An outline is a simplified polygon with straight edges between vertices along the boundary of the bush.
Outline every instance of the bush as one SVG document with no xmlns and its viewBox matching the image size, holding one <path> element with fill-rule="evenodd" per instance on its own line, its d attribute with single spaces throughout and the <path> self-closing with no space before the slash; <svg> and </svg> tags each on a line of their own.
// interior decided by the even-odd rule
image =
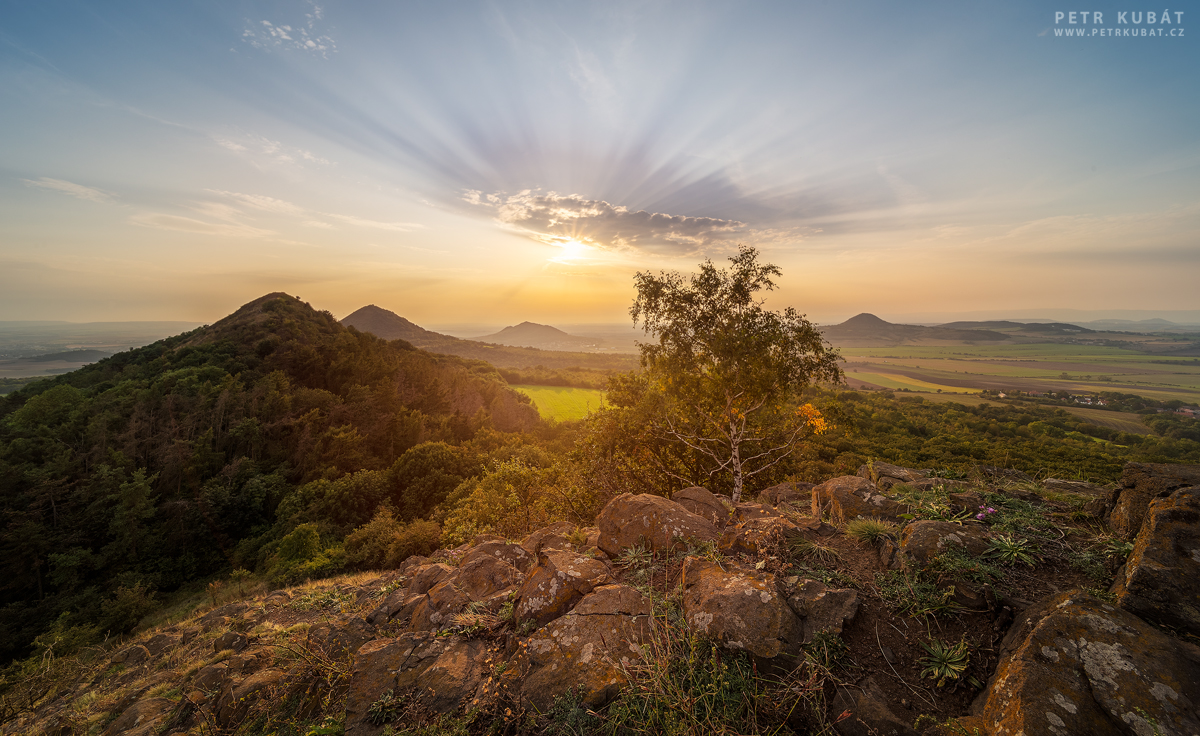
<svg viewBox="0 0 1200 736">
<path fill-rule="evenodd" d="M 396 567 L 409 557 L 415 555 L 427 556 L 437 549 L 442 535 L 442 528 L 434 521 L 419 519 L 401 527 L 395 534 L 388 548 L 385 563 L 389 567 Z"/>
</svg>

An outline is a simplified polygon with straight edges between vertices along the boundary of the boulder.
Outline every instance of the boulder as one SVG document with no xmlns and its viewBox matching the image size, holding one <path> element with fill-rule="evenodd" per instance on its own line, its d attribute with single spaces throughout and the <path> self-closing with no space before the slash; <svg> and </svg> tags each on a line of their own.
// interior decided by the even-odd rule
<svg viewBox="0 0 1200 736">
<path fill-rule="evenodd" d="M 1200 638 L 1200 486 L 1177 490 L 1166 498 L 1157 499 L 1151 502 L 1134 547 L 1113 587 L 1118 606 L 1148 621 L 1184 631 Z"/>
<path fill-rule="evenodd" d="M 525 675 L 521 691 L 522 699 L 544 713 L 556 698 L 574 688 L 589 707 L 599 707 L 613 698 L 626 681 L 625 670 L 642 659 L 641 645 L 648 640 L 651 624 L 651 605 L 649 600 L 632 588 L 624 585 L 605 585 L 597 588 L 581 600 L 574 610 L 539 630 L 528 641 L 521 665 Z"/>
<path fill-rule="evenodd" d="M 776 506 L 786 503 L 806 504 L 810 502 L 811 491 L 815 484 L 804 482 L 785 482 L 768 488 L 757 494 L 760 502 Z"/>
<path fill-rule="evenodd" d="M 153 657 L 156 657 L 169 649 L 174 649 L 183 644 L 184 637 L 181 634 L 164 632 L 157 634 L 148 640 L 144 645 L 149 654 Z"/>
<path fill-rule="evenodd" d="M 559 549 L 572 549 L 570 543 L 566 538 L 575 528 L 567 521 L 561 521 L 531 533 L 519 545 L 532 556 L 536 556 L 543 548 L 548 547 Z"/>
<path fill-rule="evenodd" d="M 1098 736 L 1200 733 L 1200 647 L 1168 636 L 1128 612 L 1077 591 L 1055 595 L 1019 616 L 1003 641 L 997 670 L 988 688 L 972 708 L 994 734 L 1087 734 Z"/>
<path fill-rule="evenodd" d="M 166 720 L 175 706 L 174 702 L 166 698 L 147 698 L 136 702 L 125 709 L 103 732 L 104 736 L 114 736 L 118 734 L 126 736 L 152 736 Z"/>
<path fill-rule="evenodd" d="M 726 527 L 718 543 L 718 549 L 728 554 L 737 554 L 741 553 L 755 555 L 781 549 L 786 541 L 786 535 L 792 532 L 800 532 L 800 527 L 789 520 L 781 517 L 759 517 L 732 526 Z"/>
<path fill-rule="evenodd" d="M 1182 488 L 1200 485 L 1200 465 L 1176 465 L 1131 462 L 1126 464 L 1119 486 L 1111 495 L 1112 506 L 1107 519 L 1110 529 L 1121 538 L 1131 542 L 1137 536 L 1150 503 L 1156 498 L 1165 497 Z"/>
<path fill-rule="evenodd" d="M 838 589 L 830 588 L 817 581 L 789 577 L 785 582 L 784 589 L 787 594 L 787 602 L 792 611 L 803 620 L 803 643 L 809 643 L 817 633 L 823 632 L 838 635 L 855 619 L 859 606 L 858 593 L 851 589 Z"/>
<path fill-rule="evenodd" d="M 774 517 L 778 517 L 780 514 L 773 506 L 746 502 L 740 502 L 735 505 L 733 516 L 734 520 L 739 523 L 754 519 Z"/>
<path fill-rule="evenodd" d="M 673 494 L 671 500 L 693 513 L 706 519 L 719 529 L 724 527 L 728 523 L 730 516 L 728 509 L 718 496 L 699 486 L 693 486 L 682 490 Z"/>
<path fill-rule="evenodd" d="M 232 603 L 213 609 L 199 618 L 198 621 L 203 631 L 207 632 L 220 626 L 224 626 L 228 624 L 229 620 L 241 614 L 247 610 L 247 604 L 240 602 Z"/>
<path fill-rule="evenodd" d="M 528 572 L 537 562 L 536 551 L 532 553 L 521 546 L 501 540 L 499 541 L 489 541 L 472 548 L 464 557 L 460 563 L 460 568 L 465 567 L 482 557 L 489 557 L 504 561 L 522 573 Z"/>
<path fill-rule="evenodd" d="M 309 642 L 315 644 L 327 655 L 338 660 L 344 660 L 359 649 L 363 644 L 375 638 L 375 628 L 361 617 L 351 616 L 332 621 L 315 624 L 309 628 L 307 636 Z"/>
<path fill-rule="evenodd" d="M 566 613 L 573 605 L 598 586 L 610 581 L 608 566 L 598 560 L 572 553 L 553 549 L 544 549 L 539 555 L 539 564 L 531 573 L 517 593 L 516 618 L 520 620 L 532 619 L 542 626 Z"/>
<path fill-rule="evenodd" d="M 469 597 L 471 601 L 485 601 L 506 593 L 524 582 L 526 576 L 506 560 L 496 556 L 484 554 L 465 559 L 458 569 L 451 577 L 455 585 Z"/>
<path fill-rule="evenodd" d="M 111 659 L 112 664 L 120 664 L 128 668 L 136 667 L 146 662 L 150 659 L 150 654 L 148 650 L 145 646 L 139 644 L 135 644 L 115 654 Z"/>
<path fill-rule="evenodd" d="M 715 540 L 720 536 L 716 527 L 706 519 L 667 499 L 649 494 L 623 494 L 616 497 L 605 506 L 597 517 L 599 532 L 599 548 L 613 557 L 644 540 L 653 551 L 681 548 L 690 540 L 701 542 Z"/>
<path fill-rule="evenodd" d="M 983 553 L 989 546 L 990 535 L 985 526 L 979 523 L 969 522 L 958 524 L 952 522 L 921 520 L 908 523 L 902 531 L 899 547 L 904 564 L 924 568 L 951 545 L 962 547 L 972 556 L 977 556 Z"/>
<path fill-rule="evenodd" d="M 251 708 L 258 700 L 271 698 L 285 678 L 285 673 L 277 669 L 266 669 L 251 675 L 235 687 L 223 693 L 217 704 L 217 723 L 224 728 L 238 725 L 245 718 Z"/>
<path fill-rule="evenodd" d="M 834 730 L 841 736 L 917 736 L 917 731 L 903 719 L 896 715 L 886 695 L 873 678 L 868 678 L 860 688 L 839 687 L 835 694 L 832 711 L 837 714 L 848 713 L 848 717 L 842 719 L 834 724 Z"/>
<path fill-rule="evenodd" d="M 407 590 L 409 596 L 422 595 L 426 593 L 439 583 L 454 573 L 455 568 L 444 563 L 438 563 L 413 567 L 408 575 L 412 578 Z"/>
<path fill-rule="evenodd" d="M 905 468 L 884 462 L 875 461 L 871 463 L 861 465 L 857 470 L 856 476 L 873 481 L 877 485 L 883 487 L 879 479 L 888 478 L 893 482 L 910 483 L 927 477 L 931 471 Z"/>
<path fill-rule="evenodd" d="M 431 631 L 448 627 L 454 615 L 461 612 L 472 602 L 470 596 L 457 586 L 454 579 L 446 579 L 434 586 L 419 602 L 413 611 L 408 630 L 412 632 Z"/>
<path fill-rule="evenodd" d="M 893 521 L 899 520 L 901 515 L 908 513 L 909 508 L 881 494 L 876 486 L 870 480 L 855 476 L 842 476 L 825 482 L 815 487 L 812 492 L 812 516 L 821 517 L 823 513 L 828 513 L 834 524 L 841 524 L 858 517 L 877 517 Z"/>
<path fill-rule="evenodd" d="M 219 690 L 227 678 L 229 669 L 228 665 L 223 662 L 203 667 L 197 672 L 191 682 L 192 687 L 209 693 Z"/>
<path fill-rule="evenodd" d="M 695 631 L 717 641 L 727 648 L 745 650 L 758 657 L 769 659 L 781 654 L 794 655 L 799 652 L 804 636 L 803 625 L 776 588 L 774 574 L 740 569 L 727 564 L 727 571 L 719 565 L 703 558 L 689 557 L 685 560 L 683 573 L 685 618 L 689 626 Z"/>
<path fill-rule="evenodd" d="M 235 632 L 229 631 L 214 640 L 213 647 L 214 651 L 218 652 L 226 650 L 231 650 L 235 652 L 240 652 L 248 646 L 249 642 L 246 636 Z"/>
<path fill-rule="evenodd" d="M 393 639 L 379 639 L 367 643 L 358 651 L 350 678 L 346 701 L 345 736 L 374 736 L 383 730 L 383 725 L 374 726 L 369 719 L 370 706 L 390 690 L 397 696 L 410 692 L 419 698 L 425 707 L 437 713 L 453 711 L 479 689 L 486 645 L 480 640 L 465 640 L 458 637 L 441 637 L 422 632 L 405 634 Z"/>
</svg>

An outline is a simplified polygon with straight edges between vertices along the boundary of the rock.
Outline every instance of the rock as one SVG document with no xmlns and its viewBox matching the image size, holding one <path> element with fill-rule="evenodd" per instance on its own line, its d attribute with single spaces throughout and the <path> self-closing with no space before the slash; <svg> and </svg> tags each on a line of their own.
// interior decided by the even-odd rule
<svg viewBox="0 0 1200 736">
<path fill-rule="evenodd" d="M 873 679 L 868 678 L 863 684 L 860 690 L 856 691 L 848 687 L 838 687 L 831 712 L 840 713 L 848 712 L 850 716 L 841 720 L 834 724 L 834 730 L 841 736 L 917 736 L 917 731 L 894 713 L 884 692 Z"/>
<path fill-rule="evenodd" d="M 915 482 L 928 476 L 931 471 L 906 468 L 879 461 L 862 465 L 857 469 L 856 476 L 870 480 L 881 487 L 880 478 L 889 478 L 896 482 L 907 483 Z"/>
<path fill-rule="evenodd" d="M 491 557 L 505 562 L 523 573 L 528 572 L 537 562 L 536 552 L 531 553 L 521 546 L 501 540 L 486 542 L 473 548 L 460 562 L 460 568 L 465 567 L 481 557 Z"/>
<path fill-rule="evenodd" d="M 682 490 L 673 494 L 671 500 L 693 513 L 707 520 L 720 530 L 728 523 L 730 516 L 728 509 L 718 496 L 699 486 L 693 486 Z"/>
<path fill-rule="evenodd" d="M 229 669 L 228 665 L 222 662 L 204 667 L 198 672 L 192 680 L 192 686 L 200 690 L 207 692 L 212 692 L 220 689 L 227 677 Z"/>
<path fill-rule="evenodd" d="M 810 502 L 812 489 L 816 484 L 801 482 L 786 482 L 768 488 L 759 493 L 758 498 L 760 502 L 767 503 L 773 506 L 778 506 L 785 503 L 805 504 Z"/>
<path fill-rule="evenodd" d="M 111 662 L 114 664 L 120 664 L 128 668 L 136 667 L 149 660 L 151 655 L 145 646 L 135 644 L 119 652 L 112 657 Z"/>
<path fill-rule="evenodd" d="M 740 523 L 753 519 L 779 517 L 779 512 L 772 506 L 746 502 L 740 502 L 735 505 L 733 514 L 734 520 Z"/>
<path fill-rule="evenodd" d="M 542 712 L 569 689 L 575 689 L 589 707 L 599 707 L 613 698 L 626 681 L 625 672 L 627 667 L 641 660 L 641 645 L 649 637 L 651 602 L 635 590 L 625 585 L 604 585 L 583 598 L 573 611 L 553 621 L 530 638 L 526 652 L 525 675 L 521 690 L 522 698 Z"/>
<path fill-rule="evenodd" d="M 564 520 L 546 527 L 532 533 L 521 542 L 520 546 L 532 556 L 536 556 L 545 546 L 559 549 L 570 549 L 571 545 L 566 537 L 574 530 L 574 526 Z"/>
<path fill-rule="evenodd" d="M 727 648 L 745 650 L 759 657 L 769 659 L 781 654 L 794 655 L 799 652 L 804 636 L 802 623 L 776 589 L 774 576 L 769 573 L 737 569 L 728 565 L 729 570 L 702 558 L 688 557 L 684 564 L 684 610 L 687 623 L 695 631 L 717 641 Z"/>
<path fill-rule="evenodd" d="M 437 584 L 417 605 L 413 611 L 408 630 L 412 632 L 431 631 L 449 626 L 454 615 L 463 611 L 471 601 L 470 597 L 456 585 L 454 579 L 447 579 Z"/>
<path fill-rule="evenodd" d="M 247 610 L 247 604 L 240 602 L 236 602 L 219 607 L 212 610 L 200 617 L 198 621 L 203 631 L 207 632 L 217 627 L 226 625 L 230 619 L 241 614 Z"/>
<path fill-rule="evenodd" d="M 1108 518 L 1108 526 L 1120 538 L 1131 541 L 1137 536 L 1150 503 L 1155 498 L 1165 497 L 1182 488 L 1200 485 L 1200 465 L 1175 465 L 1130 462 L 1126 464 L 1119 487 L 1112 495 L 1112 508 Z"/>
<path fill-rule="evenodd" d="M 155 657 L 168 650 L 178 648 L 183 642 L 183 635 L 176 633 L 168 633 L 164 632 L 154 636 L 144 644 L 144 645 L 150 656 Z"/>
<path fill-rule="evenodd" d="M 284 605 L 291 600 L 291 595 L 283 590 L 277 590 L 271 592 L 265 596 L 262 602 L 264 606 L 279 607 Z"/>
<path fill-rule="evenodd" d="M 596 518 L 600 532 L 599 548 L 612 557 L 644 540 L 655 551 L 682 548 L 688 540 L 701 542 L 715 540 L 720 536 L 715 526 L 704 518 L 689 511 L 679 504 L 658 496 L 646 494 L 635 495 L 621 494 L 608 503 Z"/>
<path fill-rule="evenodd" d="M 326 655 L 341 661 L 355 652 L 365 643 L 375 638 L 375 628 L 361 617 L 349 617 L 330 622 L 318 623 L 308 630 L 308 641 L 317 644 Z"/>
<path fill-rule="evenodd" d="M 416 568 L 429 564 L 429 558 L 424 556 L 414 555 L 407 558 L 401 563 L 397 569 L 402 574 L 407 574 Z"/>
<path fill-rule="evenodd" d="M 812 492 L 812 515 L 819 518 L 826 512 L 834 524 L 842 524 L 849 520 L 859 517 L 879 517 L 886 520 L 895 521 L 909 511 L 908 507 L 882 495 L 871 481 L 857 476 L 842 476 L 828 481 L 815 487 Z"/>
<path fill-rule="evenodd" d="M 218 702 L 217 715 L 217 722 L 224 727 L 236 726 L 245 718 L 250 709 L 257 700 L 271 698 L 285 677 L 285 673 L 276 669 L 266 669 L 252 675 L 223 696 Z"/>
<path fill-rule="evenodd" d="M 367 622 L 376 626 L 383 624 L 395 617 L 404 607 L 410 597 L 420 598 L 416 596 L 410 596 L 408 588 L 403 587 L 393 590 L 366 618 Z M 416 602 L 413 605 L 415 609 Z"/>
<path fill-rule="evenodd" d="M 539 563 L 519 590 L 515 614 L 518 620 L 532 619 L 541 626 L 566 613 L 573 605 L 598 586 L 608 583 L 610 578 L 608 567 L 600 561 L 573 553 L 546 548 L 539 555 Z"/>
<path fill-rule="evenodd" d="M 1041 482 L 1044 489 L 1051 491 L 1086 496 L 1090 498 L 1105 498 L 1112 492 L 1108 488 L 1087 482 L 1063 480 L 1048 478 Z"/>
<path fill-rule="evenodd" d="M 803 643 L 810 643 L 816 633 L 823 632 L 838 635 L 855 619 L 859 606 L 858 593 L 851 589 L 839 589 L 829 588 L 820 582 L 806 579 L 793 581 L 789 578 L 785 587 L 788 593 L 787 603 L 794 613 L 803 620 Z"/>
<path fill-rule="evenodd" d="M 1200 647 L 1170 637 L 1127 612 L 1079 592 L 1058 594 L 1020 615 L 1002 643 L 999 665 L 987 691 L 978 698 L 973 709 L 994 734 L 1089 734 L 1097 736 L 1124 734 L 1200 734 Z"/>
<path fill-rule="evenodd" d="M 922 568 L 928 565 L 951 544 L 964 548 L 972 556 L 978 556 L 988 549 L 990 537 L 986 527 L 981 524 L 968 522 L 960 525 L 952 522 L 921 520 L 908 523 L 902 531 L 899 547 L 905 564 Z"/>
<path fill-rule="evenodd" d="M 436 563 L 413 568 L 410 573 L 412 580 L 408 587 L 408 596 L 421 595 L 426 593 L 439 583 L 454 573 L 456 569 L 444 563 Z"/>
<path fill-rule="evenodd" d="M 370 706 L 389 690 L 396 695 L 413 691 L 425 707 L 435 712 L 444 713 L 454 710 L 478 690 L 486 645 L 480 640 L 465 640 L 458 637 L 440 637 L 423 632 L 404 634 L 394 639 L 379 639 L 367 643 L 358 652 L 351 675 L 346 700 L 346 736 L 373 736 L 383 731 L 383 726 L 374 726 L 368 718 Z"/>
<path fill-rule="evenodd" d="M 166 720 L 175 706 L 174 702 L 165 698 L 147 698 L 134 703 L 124 710 L 103 732 L 104 736 L 113 736 L 120 734 L 127 736 L 150 736 L 157 733 L 158 729 Z"/>
<path fill-rule="evenodd" d="M 781 517 L 763 517 L 752 519 L 726 528 L 718 543 L 718 549 L 728 554 L 737 554 L 741 553 L 755 555 L 781 549 L 785 543 L 787 534 L 791 532 L 799 532 L 800 528 L 789 520 Z"/>
<path fill-rule="evenodd" d="M 452 577 L 453 583 L 469 597 L 471 601 L 486 601 L 497 595 L 506 593 L 524 582 L 526 576 L 505 559 L 487 554 L 475 556 L 468 561 L 466 558 Z"/>
<path fill-rule="evenodd" d="M 238 653 L 245 648 L 249 643 L 247 637 L 236 632 L 231 631 L 222 635 L 215 640 L 213 645 L 214 651 L 218 652 L 226 650 L 232 650 Z"/>
<path fill-rule="evenodd" d="M 1184 631 L 1200 638 L 1200 486 L 1177 490 L 1166 498 L 1157 499 L 1151 502 L 1134 547 L 1113 587 L 1118 606 L 1148 621 Z"/>
<path fill-rule="evenodd" d="M 818 517 L 791 518 L 792 523 L 809 538 L 814 539 L 821 537 L 828 537 L 836 535 L 838 531 L 836 527 L 824 522 Z"/>
</svg>

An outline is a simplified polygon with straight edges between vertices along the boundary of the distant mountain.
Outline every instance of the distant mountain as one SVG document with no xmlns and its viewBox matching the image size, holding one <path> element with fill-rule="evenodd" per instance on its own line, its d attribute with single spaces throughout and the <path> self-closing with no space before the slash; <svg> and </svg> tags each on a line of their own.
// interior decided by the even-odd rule
<svg viewBox="0 0 1200 736">
<path fill-rule="evenodd" d="M 821 328 L 825 338 L 834 345 L 852 347 L 884 346 L 925 342 L 997 342 L 1009 340 L 1009 336 L 997 331 L 978 329 L 958 329 L 944 326 L 932 327 L 889 323 L 872 314 L 862 313 L 843 323 Z"/>
<path fill-rule="evenodd" d="M 554 327 L 525 321 L 517 325 L 507 327 L 500 331 L 491 335 L 468 338 L 477 341 L 519 347 L 529 347 L 547 350 L 569 350 L 594 345 L 596 340 L 583 337 L 574 336 Z"/>
<path fill-rule="evenodd" d="M 573 367 L 625 371 L 634 369 L 638 363 L 637 356 L 626 354 L 604 354 L 577 352 L 559 349 L 541 349 L 534 347 L 514 347 L 508 344 L 462 339 L 424 329 L 395 313 L 371 304 L 358 310 L 341 320 L 342 324 L 389 340 L 402 339 L 419 348 L 433 352 L 487 361 L 498 368 L 531 368 L 537 366 L 553 369 Z M 568 339 L 582 341 L 565 347 L 581 347 L 592 342 L 585 338 L 575 338 L 567 334 Z M 554 328 L 541 325 L 531 325 L 564 334 Z M 520 329 L 522 324 L 505 330 Z"/>
<path fill-rule="evenodd" d="M 1028 333 L 1039 335 L 1061 335 L 1065 336 L 1074 334 L 1093 333 L 1095 330 L 1068 323 L 1044 322 L 1035 322 L 1025 323 L 1013 321 L 958 321 L 938 326 L 944 329 L 962 329 L 989 330 L 1003 332 Z"/>
</svg>

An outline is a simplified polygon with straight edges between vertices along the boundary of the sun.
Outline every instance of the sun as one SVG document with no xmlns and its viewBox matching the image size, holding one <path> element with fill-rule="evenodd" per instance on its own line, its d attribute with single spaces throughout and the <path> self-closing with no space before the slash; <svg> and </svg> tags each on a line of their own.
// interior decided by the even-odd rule
<svg viewBox="0 0 1200 736">
<path fill-rule="evenodd" d="M 557 262 L 567 262 L 579 260 L 585 257 L 591 249 L 587 244 L 575 239 L 570 239 L 559 243 L 561 251 L 558 255 L 550 260 Z"/>
</svg>

